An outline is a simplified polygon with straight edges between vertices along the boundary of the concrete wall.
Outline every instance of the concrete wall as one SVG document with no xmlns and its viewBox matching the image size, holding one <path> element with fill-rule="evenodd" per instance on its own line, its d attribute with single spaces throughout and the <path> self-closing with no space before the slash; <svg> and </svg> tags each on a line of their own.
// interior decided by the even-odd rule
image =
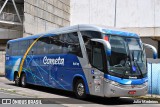
<svg viewBox="0 0 160 107">
<path fill-rule="evenodd" d="M 71 25 L 80 24 L 97 24 L 109 26 L 114 26 L 115 24 L 115 27 L 124 28 L 127 30 L 135 32 L 139 34 L 141 35 L 139 36 L 160 36 L 160 8 L 159 10 L 160 4 L 160 0 L 71 0 Z M 115 10 L 116 8 L 116 12 L 115 14 Z M 116 3 L 114 2 L 117 1 Z M 116 22 L 115 20 L 116 17 Z"/>
<path fill-rule="evenodd" d="M 71 0 L 71 25 L 80 24 L 98 24 L 102 25 L 113 26 L 114 24 L 114 0 Z"/>
<path fill-rule="evenodd" d="M 0 75 L 4 75 L 5 65 L 4 67 L 5 57 L 5 52 L 4 51 L 0 51 L 0 66 L 1 70 L 0 71 Z"/>
<path fill-rule="evenodd" d="M 145 38 L 142 38 L 143 41 L 152 44 L 156 47 L 158 47 L 158 42 L 156 41 L 160 40 L 160 8 L 159 10 L 160 4 L 160 0 L 71 0 L 71 25 L 80 24 L 93 24 L 109 26 L 116 27 L 124 29 L 128 31 L 134 32 Z M 152 53 L 147 50 L 148 57 L 152 57 Z"/>
<path fill-rule="evenodd" d="M 40 33 L 48 31 L 61 27 L 65 26 L 69 26 L 70 24 L 70 0 L 25 0 L 24 3 L 24 18 L 25 16 L 24 25 L 24 36 L 28 36 L 28 35 Z"/>
<path fill-rule="evenodd" d="M 0 39 L 14 39 L 22 37 L 23 33 L 23 32 L 19 30 L 15 30 L 7 29 L 0 28 Z"/>
</svg>

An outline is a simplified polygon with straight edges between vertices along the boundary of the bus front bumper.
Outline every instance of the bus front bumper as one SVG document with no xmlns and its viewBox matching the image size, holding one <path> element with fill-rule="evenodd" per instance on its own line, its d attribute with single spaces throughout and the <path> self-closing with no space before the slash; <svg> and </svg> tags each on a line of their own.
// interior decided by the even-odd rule
<svg viewBox="0 0 160 107">
<path fill-rule="evenodd" d="M 141 96 L 146 95 L 148 91 L 148 84 L 147 82 L 141 85 L 124 85 L 112 84 L 108 82 L 108 84 L 106 81 L 104 88 L 104 96 L 107 97 L 126 97 Z"/>
</svg>

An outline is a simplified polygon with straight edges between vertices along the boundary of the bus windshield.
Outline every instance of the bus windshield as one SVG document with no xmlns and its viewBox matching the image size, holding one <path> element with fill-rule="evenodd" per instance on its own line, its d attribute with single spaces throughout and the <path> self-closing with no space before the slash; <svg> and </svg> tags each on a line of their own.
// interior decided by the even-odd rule
<svg viewBox="0 0 160 107">
<path fill-rule="evenodd" d="M 128 78 L 141 78 L 147 75 L 146 68 L 146 60 L 144 55 L 144 51 L 142 49 L 142 45 L 141 47 L 140 40 L 137 38 L 133 38 L 117 36 L 110 36 L 109 41 L 111 45 L 111 56 L 109 57 L 107 57 L 108 64 L 108 68 L 109 74 L 114 75 L 119 77 Z"/>
</svg>

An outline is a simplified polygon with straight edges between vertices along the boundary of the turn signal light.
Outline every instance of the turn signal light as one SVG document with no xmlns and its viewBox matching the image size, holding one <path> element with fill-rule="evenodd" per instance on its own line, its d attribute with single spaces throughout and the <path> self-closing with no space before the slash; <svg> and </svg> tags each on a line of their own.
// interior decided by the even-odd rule
<svg viewBox="0 0 160 107">
<path fill-rule="evenodd" d="M 109 41 L 109 40 L 108 36 L 104 36 L 104 40 Z"/>
</svg>

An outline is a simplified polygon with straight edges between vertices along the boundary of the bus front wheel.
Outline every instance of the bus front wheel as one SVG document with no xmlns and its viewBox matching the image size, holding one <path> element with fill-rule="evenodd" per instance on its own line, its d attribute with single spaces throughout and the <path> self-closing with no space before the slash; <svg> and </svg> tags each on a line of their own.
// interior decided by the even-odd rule
<svg viewBox="0 0 160 107">
<path fill-rule="evenodd" d="M 77 98 L 82 99 L 86 98 L 86 90 L 85 85 L 82 79 L 79 79 L 78 81 L 77 79 L 74 90 Z"/>
<path fill-rule="evenodd" d="M 21 81 L 21 86 L 25 88 L 26 86 L 27 88 L 27 85 L 26 76 L 24 72 L 21 76 L 21 80 L 20 83 Z"/>
</svg>

